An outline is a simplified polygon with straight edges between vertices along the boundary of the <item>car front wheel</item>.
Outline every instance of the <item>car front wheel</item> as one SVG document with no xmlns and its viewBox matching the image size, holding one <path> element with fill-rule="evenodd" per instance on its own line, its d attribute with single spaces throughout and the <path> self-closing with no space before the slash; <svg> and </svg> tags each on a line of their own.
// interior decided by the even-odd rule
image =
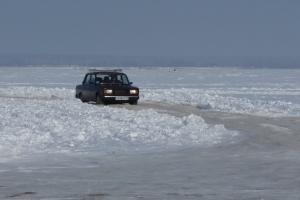
<svg viewBox="0 0 300 200">
<path fill-rule="evenodd" d="M 96 94 L 96 104 L 104 104 L 104 103 L 100 97 L 100 95 L 98 94 Z"/>
<path fill-rule="evenodd" d="M 130 105 L 137 105 L 138 101 L 136 100 L 134 101 L 129 102 Z"/>
<path fill-rule="evenodd" d="M 81 94 L 79 94 L 79 98 L 83 103 L 87 102 L 83 99 L 83 95 Z"/>
</svg>

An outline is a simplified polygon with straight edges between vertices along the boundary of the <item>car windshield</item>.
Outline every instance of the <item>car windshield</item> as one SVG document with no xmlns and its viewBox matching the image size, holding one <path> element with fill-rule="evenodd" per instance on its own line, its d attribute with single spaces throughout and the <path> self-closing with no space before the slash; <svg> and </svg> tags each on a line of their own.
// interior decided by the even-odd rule
<svg viewBox="0 0 300 200">
<path fill-rule="evenodd" d="M 129 83 L 127 76 L 124 74 L 108 74 L 102 73 L 100 74 L 96 74 L 96 84 L 123 84 L 128 85 Z"/>
</svg>

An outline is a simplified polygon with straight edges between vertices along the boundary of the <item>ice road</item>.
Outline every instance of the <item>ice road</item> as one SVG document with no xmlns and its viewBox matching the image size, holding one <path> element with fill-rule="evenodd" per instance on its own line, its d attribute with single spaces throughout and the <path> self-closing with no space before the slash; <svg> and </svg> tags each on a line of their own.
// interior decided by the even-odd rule
<svg viewBox="0 0 300 200">
<path fill-rule="evenodd" d="M 89 103 L 84 104 L 74 97 L 74 86 L 82 81 L 86 69 L 70 67 L 55 68 L 51 67 L 14 68 L 2 67 L 0 71 L 0 156 L 0 199 L 300 199 L 300 125 L 300 70 L 240 69 L 215 69 L 187 68 L 177 69 L 176 73 L 170 68 L 129 68 L 125 70 L 131 81 L 141 89 L 141 98 L 137 106 L 126 104 L 99 106 Z"/>
</svg>

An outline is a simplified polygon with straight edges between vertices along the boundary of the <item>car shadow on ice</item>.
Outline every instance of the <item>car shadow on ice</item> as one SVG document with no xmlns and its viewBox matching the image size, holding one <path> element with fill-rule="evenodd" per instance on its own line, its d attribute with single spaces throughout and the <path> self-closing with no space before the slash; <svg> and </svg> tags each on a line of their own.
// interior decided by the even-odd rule
<svg viewBox="0 0 300 200">
<path fill-rule="evenodd" d="M 201 110 L 208 110 L 212 109 L 212 107 L 209 103 L 207 104 L 198 104 L 196 107 Z"/>
</svg>

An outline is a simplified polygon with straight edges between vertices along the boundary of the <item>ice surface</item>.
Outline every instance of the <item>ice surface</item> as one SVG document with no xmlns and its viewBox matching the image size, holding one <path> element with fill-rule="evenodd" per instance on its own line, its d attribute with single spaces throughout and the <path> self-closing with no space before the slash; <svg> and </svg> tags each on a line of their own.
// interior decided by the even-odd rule
<svg viewBox="0 0 300 200">
<path fill-rule="evenodd" d="M 175 73 L 171 68 L 129 68 L 123 69 L 133 83 L 140 88 L 140 100 L 137 106 L 121 105 L 97 106 L 91 103 L 84 104 L 74 97 L 75 84 L 80 84 L 88 69 L 69 67 L 60 68 L 46 67 L 19 68 L 1 67 L 0 74 L 0 199 L 183 199 L 299 199 L 300 169 L 299 149 L 300 81 L 300 70 L 240 69 L 218 69 L 178 68 Z"/>
</svg>

